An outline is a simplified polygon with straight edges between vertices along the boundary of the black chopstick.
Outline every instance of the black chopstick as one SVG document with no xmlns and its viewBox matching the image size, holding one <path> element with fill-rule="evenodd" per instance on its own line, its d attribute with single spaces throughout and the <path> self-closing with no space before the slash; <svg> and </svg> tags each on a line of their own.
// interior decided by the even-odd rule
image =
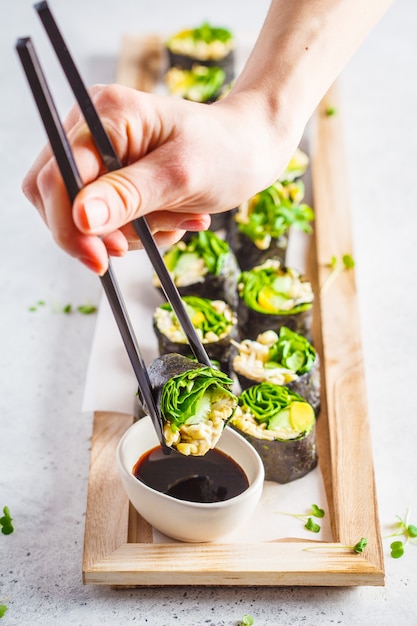
<svg viewBox="0 0 417 626">
<path fill-rule="evenodd" d="M 30 38 L 22 38 L 17 41 L 16 47 L 47 134 L 67 190 L 71 203 L 83 185 L 58 113 L 34 47 Z M 164 452 L 169 453 L 170 449 L 166 444 L 163 434 L 162 418 L 153 398 L 150 381 L 145 363 L 142 356 L 119 288 L 109 260 L 109 269 L 100 279 L 114 316 L 136 376 L 142 399 L 151 418 Z"/>
<path fill-rule="evenodd" d="M 122 164 L 101 121 L 55 20 L 46 1 L 33 5 L 41 20 L 62 67 L 89 128 L 93 139 L 106 167 L 110 171 L 122 168 Z M 133 221 L 133 225 L 139 237 L 162 286 L 165 296 L 175 312 L 189 343 L 191 349 L 197 361 L 210 367 L 211 363 L 198 335 L 186 311 L 184 304 L 174 283 L 167 269 L 160 252 L 156 245 L 145 218 L 140 218 Z"/>
</svg>

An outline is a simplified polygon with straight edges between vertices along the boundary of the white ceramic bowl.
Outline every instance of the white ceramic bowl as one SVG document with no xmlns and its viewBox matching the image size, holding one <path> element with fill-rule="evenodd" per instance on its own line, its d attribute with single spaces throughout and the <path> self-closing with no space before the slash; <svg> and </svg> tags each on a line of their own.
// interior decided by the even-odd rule
<svg viewBox="0 0 417 626">
<path fill-rule="evenodd" d="M 240 494 L 227 500 L 213 503 L 202 503 L 180 500 L 157 491 L 137 479 L 132 472 L 134 466 L 141 456 L 158 445 L 158 439 L 150 418 L 146 416 L 138 421 L 125 432 L 117 447 L 117 462 L 122 481 L 131 502 L 139 514 L 154 527 L 169 537 L 185 542 L 210 542 L 232 531 L 248 519 L 258 504 L 262 493 L 264 474 L 263 464 L 257 452 L 244 438 L 230 428 L 225 429 L 216 447 L 230 457 L 242 468 L 248 479 L 249 487 Z"/>
</svg>

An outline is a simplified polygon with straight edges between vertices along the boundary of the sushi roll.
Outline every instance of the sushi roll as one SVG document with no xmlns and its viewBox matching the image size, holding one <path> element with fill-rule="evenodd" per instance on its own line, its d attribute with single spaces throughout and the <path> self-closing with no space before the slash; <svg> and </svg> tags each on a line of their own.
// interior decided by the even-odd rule
<svg viewBox="0 0 417 626">
<path fill-rule="evenodd" d="M 234 349 L 231 343 L 231 339 L 236 339 L 238 335 L 237 318 L 236 314 L 226 302 L 219 300 L 211 300 L 194 296 L 184 296 L 182 300 L 193 325 L 213 364 L 217 366 L 229 376 L 232 372 L 232 358 Z M 175 313 L 169 303 L 164 303 L 157 308 L 154 314 L 154 328 L 158 341 L 159 355 L 174 352 L 188 356 L 192 356 L 191 348 Z"/>
<path fill-rule="evenodd" d="M 214 66 L 210 67 L 202 65 L 195 65 L 190 69 L 182 69 L 177 67 L 173 67 L 168 70 L 165 76 L 165 83 L 168 89 L 170 95 L 177 96 L 194 102 L 205 103 L 210 103 L 216 101 L 225 83 L 226 74 L 222 68 Z"/>
<path fill-rule="evenodd" d="M 223 300 L 233 307 L 237 307 L 237 282 L 239 270 L 235 256 L 231 250 L 229 244 L 212 231 L 202 231 L 193 235 L 186 241 L 182 240 L 168 249 L 163 256 L 165 264 L 181 296 L 195 295 L 213 299 Z M 153 283 L 155 287 L 160 288 L 160 284 L 156 274 L 153 275 Z"/>
<path fill-rule="evenodd" d="M 289 236 L 291 227 L 297 228 L 307 233 L 311 233 L 311 222 L 314 218 L 314 213 L 311 207 L 302 202 L 304 195 L 304 183 L 300 180 L 285 183 L 278 181 L 266 189 L 260 192 L 239 206 L 233 217 L 229 240 L 241 270 L 247 270 L 262 263 L 268 259 L 277 259 L 284 264 Z"/>
<path fill-rule="evenodd" d="M 170 353 L 155 359 L 148 368 L 149 377 L 155 401 L 161 412 L 163 423 L 163 435 L 167 445 L 184 455 L 202 456 L 215 446 L 222 433 L 225 426 L 232 416 L 237 406 L 237 398 L 231 391 L 232 381 L 222 372 L 197 363 L 180 354 Z"/>
<path fill-rule="evenodd" d="M 204 65 L 210 67 L 219 67 L 224 70 L 227 82 L 231 81 L 234 77 L 234 52 L 235 44 L 234 37 L 231 31 L 223 27 L 216 27 L 205 21 L 201 26 L 190 29 L 185 29 L 172 35 L 166 42 L 166 47 L 168 54 L 169 66 L 187 70 L 192 68 L 194 64 Z"/>
<path fill-rule="evenodd" d="M 230 424 L 252 444 L 261 456 L 265 470 L 265 480 L 281 483 L 287 483 L 302 477 L 314 469 L 317 464 L 317 455 L 315 425 L 316 421 L 313 408 L 302 397 L 285 387 L 265 382 L 253 386 L 242 392 L 239 398 L 239 405 L 232 418 Z"/>
<path fill-rule="evenodd" d="M 312 341 L 312 311 L 314 296 L 311 284 L 303 278 L 296 269 L 283 266 L 278 260 L 270 260 L 262 264 L 241 273 L 238 282 L 238 308 L 239 330 L 241 338 L 254 339 L 261 333 L 267 330 L 273 330 L 278 333 L 280 328 L 284 326 L 306 337 L 308 341 Z"/>
<path fill-rule="evenodd" d="M 233 369 L 243 390 L 251 386 L 263 382 L 268 382 L 279 385 L 284 385 L 304 398 L 313 408 L 317 417 L 320 406 L 320 377 L 319 358 L 317 352 L 308 340 L 284 326 L 280 328 L 279 334 L 271 330 L 266 331 L 258 335 L 255 341 L 246 339 L 239 343 L 233 342 L 238 351 L 233 360 Z"/>
</svg>

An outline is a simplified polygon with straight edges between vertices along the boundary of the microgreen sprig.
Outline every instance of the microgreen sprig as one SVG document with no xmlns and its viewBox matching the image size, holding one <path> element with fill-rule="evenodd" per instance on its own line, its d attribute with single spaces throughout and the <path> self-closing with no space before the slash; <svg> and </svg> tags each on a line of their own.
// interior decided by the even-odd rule
<svg viewBox="0 0 417 626">
<path fill-rule="evenodd" d="M 8 607 L 4 604 L 0 604 L 0 618 L 2 618 L 5 614 L 8 609 Z"/>
<path fill-rule="evenodd" d="M 247 614 L 244 614 L 241 621 L 238 624 L 238 626 L 253 626 L 254 622 L 254 618 L 251 616 Z"/>
<path fill-rule="evenodd" d="M 0 522 L 1 530 L 4 535 L 8 535 L 13 533 L 14 532 L 14 528 L 12 522 L 12 518 L 9 509 L 6 505 L 3 509 L 3 515 L 0 519 Z"/>
<path fill-rule="evenodd" d="M 324 282 L 320 291 L 322 295 L 328 290 L 331 285 L 343 271 L 352 269 L 355 265 L 355 262 L 353 258 L 350 254 L 345 254 L 341 256 L 341 260 L 338 260 L 336 256 L 332 256 L 328 265 L 331 271 Z"/>
<path fill-rule="evenodd" d="M 393 533 L 387 536 L 383 539 L 398 537 L 403 538 L 393 541 L 390 545 L 392 558 L 401 558 L 404 554 L 405 550 L 405 546 L 409 543 L 417 544 L 417 526 L 409 523 L 410 510 L 408 510 L 404 519 L 397 515 L 398 522 L 396 524 L 397 530 Z"/>
<path fill-rule="evenodd" d="M 358 554 L 363 553 L 368 543 L 366 538 L 362 537 L 356 544 L 352 545 L 328 544 L 322 545 L 310 546 L 303 549 L 307 551 L 318 549 L 347 549 L 352 551 Z"/>
<path fill-rule="evenodd" d="M 307 513 L 301 514 L 282 512 L 278 512 L 278 514 L 286 515 L 297 518 L 301 519 L 305 522 L 304 527 L 308 530 L 312 532 L 318 533 L 322 527 L 318 523 L 313 520 L 313 518 L 323 518 L 325 515 L 325 511 L 315 504 L 312 504 L 310 509 Z"/>
</svg>

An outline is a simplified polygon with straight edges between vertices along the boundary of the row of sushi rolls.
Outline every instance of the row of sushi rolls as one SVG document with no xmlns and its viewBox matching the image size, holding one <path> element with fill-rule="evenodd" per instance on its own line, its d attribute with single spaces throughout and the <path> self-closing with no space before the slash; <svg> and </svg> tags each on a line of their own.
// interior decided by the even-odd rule
<svg viewBox="0 0 417 626">
<path fill-rule="evenodd" d="M 160 355 L 149 365 L 149 377 L 164 420 L 164 436 L 167 444 L 185 455 L 203 455 L 215 446 L 226 425 L 236 430 L 257 449 L 265 465 L 265 479 L 279 483 L 287 483 L 310 473 L 317 465 L 316 434 L 315 429 L 320 407 L 320 375 L 318 354 L 312 343 L 312 315 L 314 294 L 311 285 L 295 267 L 286 267 L 286 255 L 290 233 L 295 228 L 310 234 L 314 217 L 313 209 L 304 202 L 304 176 L 309 164 L 309 157 L 298 148 L 282 176 L 268 188 L 259 192 L 234 210 L 212 216 L 211 230 L 185 234 L 183 239 L 163 252 L 164 260 L 212 364 L 211 368 L 196 362 L 181 326 L 170 304 L 161 297 L 162 304 L 153 312 L 153 325 Z M 197 28 L 184 30 L 170 37 L 166 43 L 168 62 L 164 80 L 170 94 L 208 104 L 224 96 L 234 78 L 234 36 L 228 29 L 204 23 Z M 163 293 L 155 274 L 152 285 Z"/>
</svg>

